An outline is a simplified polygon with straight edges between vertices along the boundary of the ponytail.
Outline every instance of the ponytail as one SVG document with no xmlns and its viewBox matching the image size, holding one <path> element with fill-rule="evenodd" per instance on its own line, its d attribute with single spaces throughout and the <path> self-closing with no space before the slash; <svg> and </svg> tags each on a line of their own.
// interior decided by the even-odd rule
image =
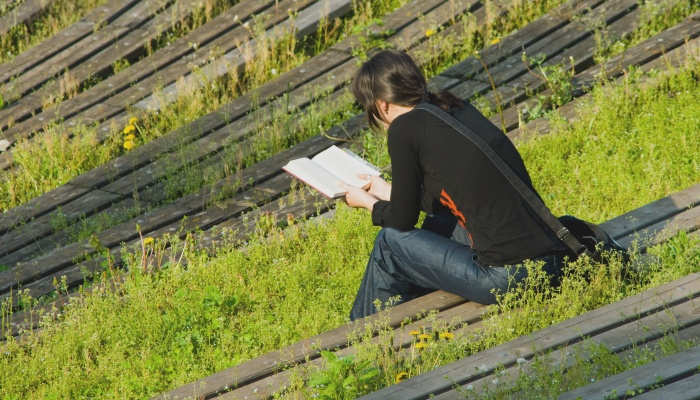
<svg viewBox="0 0 700 400">
<path fill-rule="evenodd" d="M 437 93 L 426 91 L 426 95 L 424 101 L 428 102 L 437 106 L 441 108 L 446 111 L 448 111 L 452 108 L 461 108 L 465 103 L 450 92 L 445 90 Z"/>
</svg>

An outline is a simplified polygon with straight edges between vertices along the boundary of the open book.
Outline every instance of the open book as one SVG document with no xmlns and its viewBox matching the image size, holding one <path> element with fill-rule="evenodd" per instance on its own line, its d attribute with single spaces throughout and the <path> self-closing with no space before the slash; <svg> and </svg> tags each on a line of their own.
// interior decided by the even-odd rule
<svg viewBox="0 0 700 400">
<path fill-rule="evenodd" d="M 328 198 L 340 197 L 346 193 L 341 184 L 344 183 L 352 186 L 361 187 L 370 181 L 358 178 L 359 174 L 373 175 L 377 176 L 381 173 L 372 165 L 352 152 L 335 146 L 330 147 L 312 158 L 301 158 L 290 161 L 282 169 L 314 188 Z"/>
</svg>

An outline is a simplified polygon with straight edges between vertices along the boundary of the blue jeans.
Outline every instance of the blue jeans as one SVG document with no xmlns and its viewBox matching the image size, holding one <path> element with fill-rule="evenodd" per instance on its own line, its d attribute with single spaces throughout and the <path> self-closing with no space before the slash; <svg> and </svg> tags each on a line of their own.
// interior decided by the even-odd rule
<svg viewBox="0 0 700 400">
<path fill-rule="evenodd" d="M 402 231 L 391 228 L 383 228 L 378 234 L 350 315 L 351 321 L 377 312 L 374 303 L 377 299 L 385 303 L 392 297 L 400 295 L 399 303 L 407 301 L 439 289 L 456 294 L 468 300 L 483 304 L 492 304 L 496 302 L 494 291 L 506 291 L 528 276 L 524 265 L 509 265 L 500 267 L 484 266 L 479 263 L 473 249 L 468 245 L 467 233 L 453 218 L 432 216 L 427 218 L 421 229 Z M 545 262 L 545 270 L 551 274 L 560 274 L 562 260 L 561 256 L 547 256 L 537 259 Z"/>
</svg>

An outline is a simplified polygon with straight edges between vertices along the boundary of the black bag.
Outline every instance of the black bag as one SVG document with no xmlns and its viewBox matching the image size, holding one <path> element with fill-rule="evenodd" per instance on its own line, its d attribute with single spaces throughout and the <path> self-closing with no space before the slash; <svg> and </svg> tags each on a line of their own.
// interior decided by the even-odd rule
<svg viewBox="0 0 700 400">
<path fill-rule="evenodd" d="M 565 215 L 557 218 L 579 242 L 585 247 L 592 259 L 598 262 L 604 262 L 603 254 L 617 254 L 622 258 L 623 262 L 629 261 L 629 255 L 624 247 L 608 234 L 607 232 L 597 225 L 580 219 L 570 215 Z"/>
</svg>

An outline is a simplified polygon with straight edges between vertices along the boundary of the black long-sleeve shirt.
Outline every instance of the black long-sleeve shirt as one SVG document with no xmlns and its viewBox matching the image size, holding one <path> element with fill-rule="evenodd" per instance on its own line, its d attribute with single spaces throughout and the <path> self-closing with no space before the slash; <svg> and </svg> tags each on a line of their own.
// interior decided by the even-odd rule
<svg viewBox="0 0 700 400">
<path fill-rule="evenodd" d="M 485 265 L 499 265 L 514 264 L 526 259 L 564 251 L 563 245 L 539 219 L 516 191 L 486 157 L 469 141 L 438 118 L 424 110 L 414 109 L 398 117 L 391 123 L 388 133 L 388 148 L 392 165 L 392 187 L 390 200 L 375 203 L 372 213 L 372 221 L 376 225 L 404 230 L 414 229 L 421 209 L 434 215 L 449 211 L 468 232 L 479 261 Z M 450 112 L 484 139 L 531 188 L 531 181 L 519 154 L 509 139 L 495 126 L 470 104 L 466 103 L 464 107 Z"/>
</svg>

